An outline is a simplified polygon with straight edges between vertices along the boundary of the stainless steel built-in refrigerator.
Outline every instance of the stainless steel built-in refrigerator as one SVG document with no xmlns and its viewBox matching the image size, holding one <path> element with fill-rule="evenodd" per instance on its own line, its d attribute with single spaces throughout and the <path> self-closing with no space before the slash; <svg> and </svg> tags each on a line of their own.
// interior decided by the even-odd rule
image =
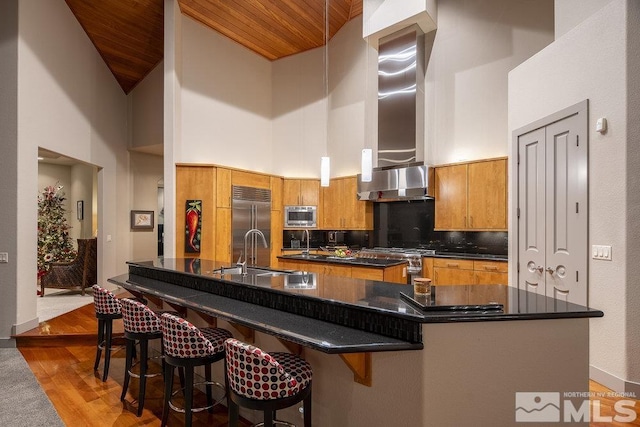
<svg viewBox="0 0 640 427">
<path fill-rule="evenodd" d="M 255 232 L 249 235 L 247 241 L 247 260 L 244 260 L 244 236 L 251 229 L 259 229 L 264 235 L 268 246 L 270 246 L 271 204 L 271 190 L 240 186 L 232 186 L 232 263 L 236 263 L 242 255 L 242 261 L 246 261 L 248 265 L 269 267 L 270 261 L 270 249 L 264 247 L 262 239 Z"/>
</svg>

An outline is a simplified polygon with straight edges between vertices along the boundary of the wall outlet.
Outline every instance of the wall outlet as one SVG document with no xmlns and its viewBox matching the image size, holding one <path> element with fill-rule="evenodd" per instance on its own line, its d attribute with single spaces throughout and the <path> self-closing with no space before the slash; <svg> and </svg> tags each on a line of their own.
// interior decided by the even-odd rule
<svg viewBox="0 0 640 427">
<path fill-rule="evenodd" d="M 0 263 L 8 263 L 8 253 L 6 252 L 0 252 Z"/>
<path fill-rule="evenodd" d="M 612 261 L 612 247 L 609 245 L 592 245 L 592 259 L 607 260 Z"/>
</svg>

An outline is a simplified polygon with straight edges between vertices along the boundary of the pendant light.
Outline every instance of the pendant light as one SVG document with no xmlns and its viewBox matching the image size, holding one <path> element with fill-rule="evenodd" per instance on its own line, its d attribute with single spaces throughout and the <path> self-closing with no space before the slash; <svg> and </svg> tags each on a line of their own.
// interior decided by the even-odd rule
<svg viewBox="0 0 640 427">
<path fill-rule="evenodd" d="M 325 156 L 321 157 L 320 174 L 321 175 L 320 184 L 321 187 L 329 187 L 330 177 L 330 157 L 328 157 L 329 120 L 329 108 L 328 85 L 329 72 L 328 67 L 328 53 L 329 31 L 329 0 L 325 0 L 325 12 L 324 51 L 324 86 L 326 109 L 326 124 L 325 129 L 326 133 L 325 138 Z"/>
<path fill-rule="evenodd" d="M 366 148 L 362 150 L 361 163 L 361 182 L 371 182 L 372 178 L 372 149 Z"/>
<path fill-rule="evenodd" d="M 321 187 L 327 187 L 329 186 L 330 176 L 330 157 L 324 156 L 322 157 L 321 158 L 321 168 L 320 166 L 321 178 L 320 183 Z"/>
</svg>

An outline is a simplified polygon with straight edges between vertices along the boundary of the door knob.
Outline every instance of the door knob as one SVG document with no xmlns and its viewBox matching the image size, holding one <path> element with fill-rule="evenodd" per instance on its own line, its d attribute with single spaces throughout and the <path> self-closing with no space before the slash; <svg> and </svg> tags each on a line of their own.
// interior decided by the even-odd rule
<svg viewBox="0 0 640 427">
<path fill-rule="evenodd" d="M 553 268 L 547 267 L 546 270 L 549 274 L 553 275 L 555 271 Z"/>
</svg>

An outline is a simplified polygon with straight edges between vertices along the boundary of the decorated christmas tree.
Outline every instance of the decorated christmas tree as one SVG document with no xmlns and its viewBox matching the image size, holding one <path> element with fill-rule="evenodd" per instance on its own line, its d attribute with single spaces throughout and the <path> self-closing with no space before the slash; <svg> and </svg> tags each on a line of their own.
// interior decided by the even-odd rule
<svg viewBox="0 0 640 427">
<path fill-rule="evenodd" d="M 76 255 L 72 241 L 68 234 L 71 227 L 67 222 L 63 203 L 65 199 L 61 184 L 57 184 L 54 186 L 46 186 L 38 198 L 38 249 L 37 256 L 38 278 L 42 277 L 48 270 L 50 262 L 68 262 L 73 260 Z"/>
</svg>

